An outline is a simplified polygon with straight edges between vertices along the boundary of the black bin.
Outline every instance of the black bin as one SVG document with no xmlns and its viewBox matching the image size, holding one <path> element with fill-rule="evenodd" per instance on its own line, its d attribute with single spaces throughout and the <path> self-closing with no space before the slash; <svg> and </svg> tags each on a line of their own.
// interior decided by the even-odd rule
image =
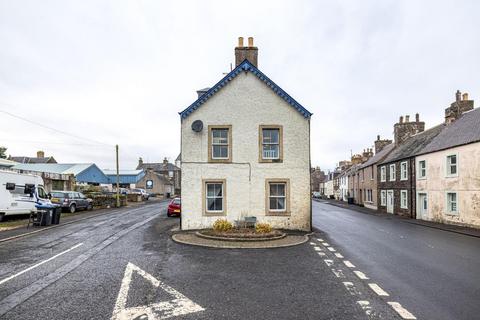
<svg viewBox="0 0 480 320">
<path fill-rule="evenodd" d="M 42 209 L 37 212 L 39 223 L 40 226 L 46 226 L 51 225 L 52 219 L 52 210 L 50 209 Z"/>
<path fill-rule="evenodd" d="M 354 198 L 353 197 L 349 197 L 348 200 L 348 204 L 354 204 Z"/>
<path fill-rule="evenodd" d="M 60 222 L 61 211 L 61 207 L 60 206 L 56 206 L 56 207 L 52 209 L 52 217 L 51 224 L 58 225 Z"/>
</svg>

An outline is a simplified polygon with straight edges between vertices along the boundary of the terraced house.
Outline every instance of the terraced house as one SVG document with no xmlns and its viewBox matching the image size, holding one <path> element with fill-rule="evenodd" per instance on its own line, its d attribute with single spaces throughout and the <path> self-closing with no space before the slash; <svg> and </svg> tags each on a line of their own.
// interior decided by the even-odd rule
<svg viewBox="0 0 480 320">
<path fill-rule="evenodd" d="M 394 148 L 388 156 L 377 164 L 377 178 L 378 192 L 377 196 L 378 210 L 384 212 L 415 218 L 416 200 L 415 157 L 415 155 L 431 142 L 433 138 L 439 134 L 443 128 L 443 124 L 424 131 L 425 123 L 420 121 L 418 113 L 414 122 L 409 121 L 409 116 L 401 117 L 399 122 L 394 125 Z"/>
<path fill-rule="evenodd" d="M 456 224 L 480 228 L 480 109 L 474 109 L 474 101 L 468 99 L 468 94 L 463 94 L 463 98 L 457 90 L 456 99 L 445 111 L 445 128 L 416 157 L 417 173 L 416 179 L 417 199 L 417 219 L 429 220 L 439 222 Z"/>
<path fill-rule="evenodd" d="M 253 38 L 248 38 L 248 46 L 243 46 L 243 38 L 239 38 L 239 43 L 235 50 L 235 68 L 212 87 L 199 90 L 197 100 L 180 113 L 181 119 L 181 134 L 182 204 L 181 229 L 196 229 L 209 228 L 219 218 L 225 218 L 230 221 L 240 220 L 246 216 L 255 216 L 257 221 L 269 223 L 276 228 L 307 230 L 311 229 L 310 172 L 310 121 L 311 113 L 263 73 L 258 68 L 258 48 L 253 45 Z"/>
</svg>

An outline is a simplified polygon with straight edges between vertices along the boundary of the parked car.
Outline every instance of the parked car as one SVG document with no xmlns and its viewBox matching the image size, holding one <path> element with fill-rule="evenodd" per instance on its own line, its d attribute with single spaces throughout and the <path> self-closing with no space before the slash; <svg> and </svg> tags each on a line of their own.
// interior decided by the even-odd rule
<svg viewBox="0 0 480 320">
<path fill-rule="evenodd" d="M 43 180 L 40 176 L 29 174 L 23 174 L 12 171 L 0 170 L 0 221 L 2 221 L 6 215 L 25 215 L 37 211 L 35 204 L 51 204 L 43 185 Z"/>
<path fill-rule="evenodd" d="M 136 189 L 132 189 L 131 192 L 133 194 L 138 194 L 142 195 L 142 199 L 144 200 L 148 200 L 150 196 L 150 194 L 144 189 L 138 188 L 134 188 Z"/>
<path fill-rule="evenodd" d="M 181 212 L 181 199 L 179 198 L 175 198 L 170 201 L 170 202 L 167 209 L 167 215 L 168 217 L 175 216 L 180 216 Z"/>
<path fill-rule="evenodd" d="M 52 191 L 50 194 L 50 201 L 55 204 L 61 205 L 62 209 L 71 213 L 75 213 L 78 210 L 93 210 L 93 200 L 88 198 L 80 192 L 68 191 Z"/>
<path fill-rule="evenodd" d="M 320 192 L 316 191 L 315 190 L 312 194 L 313 198 L 320 198 L 321 196 Z"/>
</svg>

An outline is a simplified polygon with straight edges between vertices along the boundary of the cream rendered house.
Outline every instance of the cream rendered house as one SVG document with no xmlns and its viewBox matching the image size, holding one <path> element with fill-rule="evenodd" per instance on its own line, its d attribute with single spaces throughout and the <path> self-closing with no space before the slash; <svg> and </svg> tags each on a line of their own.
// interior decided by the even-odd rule
<svg viewBox="0 0 480 320">
<path fill-rule="evenodd" d="M 180 113 L 181 119 L 182 218 L 181 225 L 182 230 L 209 228 L 218 218 L 224 218 L 232 222 L 242 219 L 246 216 L 255 216 L 259 222 L 267 222 L 275 228 L 302 230 L 311 230 L 310 167 L 310 113 L 257 68 L 257 48 L 253 46 L 253 39 L 249 37 L 249 46 L 243 46 L 243 38 L 239 38 L 239 46 L 235 49 L 236 67 L 219 82 L 212 87 L 200 91 L 198 100 Z"/>
<path fill-rule="evenodd" d="M 473 109 L 473 100 L 468 100 L 468 96 L 464 94 L 463 99 L 453 103 L 451 109 L 457 103 L 460 107 L 454 118 L 448 117 L 450 107 L 446 111 L 446 126 L 438 136 L 417 155 L 415 160 L 416 172 L 416 201 L 417 205 L 416 218 L 420 219 L 480 228 L 480 109 Z"/>
</svg>

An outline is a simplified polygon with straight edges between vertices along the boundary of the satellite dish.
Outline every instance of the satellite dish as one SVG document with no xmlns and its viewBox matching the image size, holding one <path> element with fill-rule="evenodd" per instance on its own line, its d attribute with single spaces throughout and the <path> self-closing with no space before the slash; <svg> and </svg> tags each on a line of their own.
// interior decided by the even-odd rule
<svg viewBox="0 0 480 320">
<path fill-rule="evenodd" d="M 195 120 L 192 124 L 191 126 L 193 131 L 196 132 L 201 132 L 203 128 L 203 122 L 200 120 Z"/>
</svg>

